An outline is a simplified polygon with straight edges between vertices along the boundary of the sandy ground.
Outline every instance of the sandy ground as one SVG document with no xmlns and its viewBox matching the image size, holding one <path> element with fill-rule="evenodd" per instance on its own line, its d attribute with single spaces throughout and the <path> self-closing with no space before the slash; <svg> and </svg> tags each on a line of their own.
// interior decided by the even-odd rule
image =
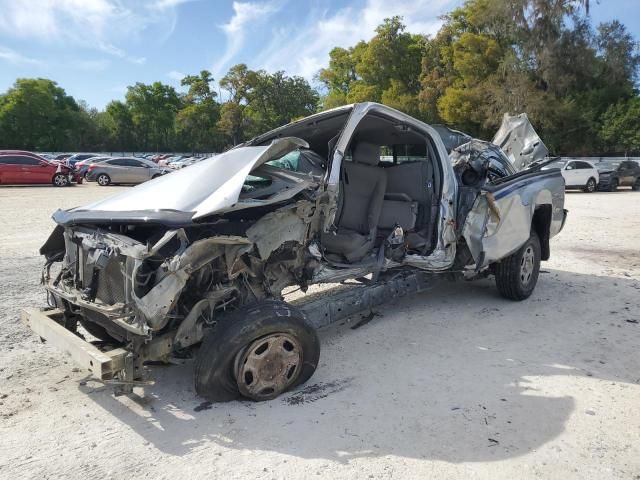
<svg viewBox="0 0 640 480">
<path fill-rule="evenodd" d="M 323 330 L 321 364 L 310 382 L 296 391 L 267 403 L 235 402 L 210 406 L 194 394 L 191 365 L 151 368 L 156 384 L 146 389 L 142 400 L 113 396 L 109 389 L 85 378 L 64 355 L 33 337 L 18 321 L 20 307 L 44 304 L 43 290 L 38 285 L 41 261 L 36 252 L 53 226 L 49 216 L 54 209 L 86 203 L 119 189 L 85 185 L 62 189 L 40 187 L 0 189 L 0 402 L 0 478 L 255 478 L 259 479 L 336 478 L 477 478 L 640 479 L 640 194 L 626 190 L 615 193 L 568 193 L 566 205 L 571 212 L 566 228 L 552 243 L 552 260 L 545 263 L 535 294 L 525 302 L 515 303 L 500 299 L 491 280 L 468 283 L 444 283 L 433 290 L 380 309 L 380 315 L 356 330 L 348 322 Z"/>
</svg>

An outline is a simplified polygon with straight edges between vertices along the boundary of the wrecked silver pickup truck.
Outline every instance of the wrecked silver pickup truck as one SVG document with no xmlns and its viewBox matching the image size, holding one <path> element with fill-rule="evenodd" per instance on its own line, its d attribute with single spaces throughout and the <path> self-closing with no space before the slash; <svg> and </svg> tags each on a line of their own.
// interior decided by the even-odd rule
<svg viewBox="0 0 640 480">
<path fill-rule="evenodd" d="M 144 382 L 144 363 L 188 356 L 196 344 L 195 389 L 201 395 L 213 401 L 227 401 L 242 396 L 256 400 L 270 399 L 308 380 L 318 365 L 319 345 L 316 328 L 373 306 L 424 289 L 443 276 L 471 279 L 494 275 L 499 293 L 512 300 L 529 298 L 536 284 L 541 260 L 550 258 L 549 239 L 561 230 L 565 220 L 563 179 L 559 171 L 530 167 L 548 153 L 524 115 L 507 117 L 492 144 L 443 127 L 432 127 L 391 108 L 371 102 L 335 108 L 280 127 L 217 156 L 84 207 L 54 213 L 57 226 L 41 250 L 47 261 L 42 275 L 52 309 L 47 312 L 28 310 L 23 317 L 38 335 L 60 346 L 99 378 L 129 389 Z M 301 304 L 283 302 L 283 291 L 295 285 L 305 292 L 311 284 L 347 282 L 334 294 Z M 73 334 L 79 325 L 103 342 L 94 345 Z"/>
</svg>

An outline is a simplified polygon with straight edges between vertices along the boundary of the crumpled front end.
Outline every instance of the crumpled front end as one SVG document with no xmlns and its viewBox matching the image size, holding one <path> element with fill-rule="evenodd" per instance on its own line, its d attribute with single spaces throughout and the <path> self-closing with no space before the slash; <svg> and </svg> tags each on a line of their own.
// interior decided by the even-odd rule
<svg viewBox="0 0 640 480">
<path fill-rule="evenodd" d="M 43 279 L 47 291 L 54 296 L 56 305 L 101 325 L 115 337 L 126 337 L 126 333 L 145 336 L 163 329 L 172 318 L 172 313 L 177 314 L 178 300 L 189 283 L 210 295 L 218 289 L 230 293 L 221 282 L 232 277 L 240 253 L 253 247 L 251 242 L 244 237 L 225 235 L 192 241 L 183 229 L 168 230 L 152 243 L 144 243 L 124 235 L 82 227 L 57 227 L 42 251 L 47 258 Z M 52 265 L 63 256 L 60 271 L 52 275 Z M 53 249 L 62 245 L 59 236 L 63 237 L 64 251 Z M 202 271 L 205 265 L 209 266 L 206 272 Z M 220 268 L 216 273 L 213 264 Z"/>
<path fill-rule="evenodd" d="M 112 337 L 120 341 L 136 337 L 150 337 L 173 331 L 171 339 L 181 348 L 201 341 L 204 328 L 215 322 L 218 313 L 263 298 L 279 298 L 284 287 L 295 284 L 304 285 L 311 278 L 316 260 L 305 250 L 312 231 L 318 229 L 318 218 L 313 202 L 300 201 L 276 209 L 253 220 L 244 217 L 176 228 L 164 226 L 131 224 L 102 229 L 92 226 L 58 225 L 40 252 L 47 258 L 42 279 L 54 306 L 72 315 L 99 325 Z"/>
</svg>

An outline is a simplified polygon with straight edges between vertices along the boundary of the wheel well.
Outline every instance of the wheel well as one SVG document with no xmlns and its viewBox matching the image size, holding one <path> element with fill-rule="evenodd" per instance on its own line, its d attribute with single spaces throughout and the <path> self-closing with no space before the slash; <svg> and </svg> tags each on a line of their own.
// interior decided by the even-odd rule
<svg viewBox="0 0 640 480">
<path fill-rule="evenodd" d="M 550 234 L 550 228 L 552 217 L 552 205 L 547 204 L 537 206 L 533 216 L 531 228 L 538 236 L 540 240 L 541 250 L 541 260 L 547 260 L 550 258 L 550 248 L 549 244 Z"/>
</svg>

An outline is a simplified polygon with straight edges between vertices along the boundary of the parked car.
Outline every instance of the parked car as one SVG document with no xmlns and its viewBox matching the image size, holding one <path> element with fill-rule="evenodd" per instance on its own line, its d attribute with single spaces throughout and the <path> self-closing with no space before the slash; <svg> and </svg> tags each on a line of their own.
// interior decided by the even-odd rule
<svg viewBox="0 0 640 480">
<path fill-rule="evenodd" d="M 565 189 L 580 189 L 588 193 L 596 191 L 599 180 L 599 172 L 590 162 L 576 160 L 568 161 L 558 160 L 547 165 L 542 169 L 559 168 L 565 181 Z"/>
<path fill-rule="evenodd" d="M 76 163 L 90 158 L 97 157 L 99 156 L 99 154 L 91 153 L 76 153 L 66 159 L 66 162 L 70 167 L 74 168 Z"/>
<path fill-rule="evenodd" d="M 493 143 L 472 139 L 449 152 L 435 128 L 400 112 L 374 102 L 338 107 L 280 127 L 214 157 L 90 205 L 53 213 L 56 228 L 40 251 L 46 259 L 43 282 L 56 309 L 49 315 L 31 309 L 25 318 L 39 336 L 48 339 L 81 323 L 89 333 L 119 348 L 100 352 L 80 337 L 66 336 L 64 349 L 99 378 L 115 378 L 125 391 L 144 375 L 144 361 L 167 360 L 201 342 L 195 369 L 196 392 L 212 401 L 226 401 L 242 396 L 255 400 L 268 400 L 310 379 L 318 364 L 320 347 L 315 328 L 428 287 L 442 277 L 474 279 L 494 275 L 498 291 L 509 300 L 524 300 L 531 295 L 538 280 L 540 261 L 550 258 L 550 238 L 559 233 L 565 223 L 564 182 L 559 170 L 529 166 L 547 151 L 524 115 L 506 117 Z M 350 286 L 294 306 L 281 300 L 285 287 L 341 282 L 353 278 Z M 509 142 L 515 128 L 519 142 Z M 59 268 L 49 269 L 54 262 L 62 262 Z"/>
<path fill-rule="evenodd" d="M 625 186 L 631 187 L 632 190 L 636 191 L 640 190 L 640 166 L 637 161 L 627 160 L 622 160 L 618 161 L 602 161 L 595 164 L 600 176 L 599 190 L 612 192 L 617 190 L 618 187 Z"/>
<path fill-rule="evenodd" d="M 89 167 L 92 164 L 97 164 L 109 159 L 114 158 L 109 156 L 100 156 L 96 157 L 92 157 L 85 160 L 78 161 L 75 165 L 75 170 L 79 176 L 85 177 Z"/>
<path fill-rule="evenodd" d="M 205 160 L 212 157 L 192 157 L 182 162 L 180 168 L 183 168 Z"/>
<path fill-rule="evenodd" d="M 132 157 L 123 157 L 119 158 L 112 158 L 99 163 L 93 163 L 88 166 L 86 177 L 87 181 L 95 181 L 101 186 L 106 186 L 112 184 L 138 184 L 165 174 L 169 170 L 157 166 L 154 162 L 144 159 Z"/>
<path fill-rule="evenodd" d="M 0 151 L 0 184 L 52 184 L 59 187 L 68 185 L 72 182 L 82 183 L 82 178 L 78 177 L 69 167 L 51 162 L 36 154 L 30 152 L 11 150 Z"/>
<path fill-rule="evenodd" d="M 171 168 L 175 169 L 179 169 L 183 168 L 188 165 L 193 164 L 196 159 L 196 157 L 190 157 L 186 156 L 178 160 L 167 165 Z"/>
<path fill-rule="evenodd" d="M 159 163 L 159 161 L 169 157 L 171 155 L 167 154 L 156 154 L 151 157 L 151 160 L 155 162 L 155 163 Z"/>
<path fill-rule="evenodd" d="M 72 156 L 72 154 L 70 153 L 63 153 L 61 154 L 55 155 L 54 160 L 57 161 L 64 161 L 68 158 Z"/>
</svg>

